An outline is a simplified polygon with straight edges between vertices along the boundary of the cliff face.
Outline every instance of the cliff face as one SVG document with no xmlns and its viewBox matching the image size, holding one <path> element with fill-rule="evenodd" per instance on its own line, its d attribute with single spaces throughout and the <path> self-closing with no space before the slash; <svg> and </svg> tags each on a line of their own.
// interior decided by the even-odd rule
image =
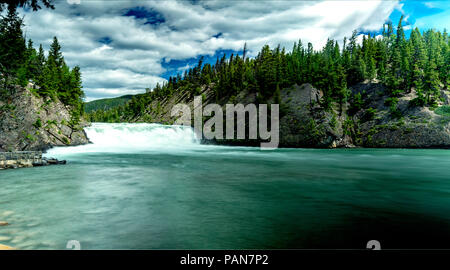
<svg viewBox="0 0 450 270">
<path fill-rule="evenodd" d="M 281 91 L 282 106 L 280 108 L 280 147 L 338 147 L 353 146 L 350 137 L 345 135 L 342 125 L 346 118 L 345 114 L 340 116 L 333 111 L 329 112 L 322 110 L 318 104 L 319 99 L 322 97 L 322 92 L 316 89 L 310 84 L 304 84 L 300 86 L 294 85 Z M 187 104 L 193 113 L 193 96 L 187 92 L 176 92 L 173 96 L 162 99 L 153 101 L 145 112 L 130 121 L 135 122 L 151 122 L 167 124 L 173 124 L 176 118 L 171 117 L 171 110 L 173 106 L 179 103 Z M 233 98 L 216 101 L 214 92 L 211 86 L 202 88 L 200 95 L 203 97 L 203 106 L 212 103 L 216 103 L 221 104 L 224 112 L 226 111 L 225 104 L 242 104 L 246 105 L 250 103 L 257 104 L 257 96 L 253 93 L 241 92 Z M 260 140 L 225 140 L 213 141 L 204 140 L 205 143 L 209 143 L 235 145 L 260 145 Z M 268 101 L 273 104 L 273 99 Z"/>
<path fill-rule="evenodd" d="M 364 104 L 363 108 L 356 113 L 353 118 L 354 128 L 352 131 L 355 144 L 367 147 L 408 148 L 450 148 L 450 116 L 436 114 L 437 110 L 433 110 L 427 107 L 421 107 L 411 106 L 411 102 L 416 96 L 414 91 L 398 98 L 397 109 L 397 114 L 393 113 L 389 106 L 388 100 L 387 91 L 381 84 L 371 83 L 355 85 L 351 90 L 355 93 L 362 93 Z M 448 90 L 441 90 L 442 97 L 438 106 L 444 106 L 448 105 Z M 372 113 L 368 113 L 368 109 L 371 109 Z"/>
<path fill-rule="evenodd" d="M 382 84 L 366 82 L 353 86 L 350 90 L 355 94 L 359 93 L 362 97 L 362 107 L 357 109 L 350 108 L 348 104 L 344 104 L 341 109 L 338 104 L 334 104 L 331 109 L 326 110 L 319 105 L 319 101 L 322 96 L 322 92 L 314 88 L 311 84 L 295 85 L 281 90 L 280 121 L 280 147 L 314 147 L 327 148 L 360 146 L 365 147 L 407 148 L 450 147 L 450 117 L 438 115 L 427 107 L 412 107 L 409 102 L 416 96 L 414 92 L 398 98 L 397 109 L 398 113 L 394 115 L 387 104 L 389 99 L 388 92 Z M 134 119 L 128 119 L 133 122 L 153 122 L 171 124 L 177 119 L 171 116 L 171 108 L 178 103 L 188 104 L 193 112 L 193 96 L 187 92 L 175 92 L 174 96 L 152 101 L 148 109 Z M 202 88 L 203 104 L 218 103 L 222 105 L 225 112 L 225 103 L 240 104 L 256 103 L 256 95 L 252 93 L 241 92 L 236 96 L 230 99 L 216 101 L 211 86 Z M 221 140 L 213 143 L 249 145 L 258 145 L 259 141 L 251 141 Z M 443 90 L 441 106 L 449 103 L 449 94 L 447 90 Z M 274 100 L 269 100 L 270 104 Z"/>
<path fill-rule="evenodd" d="M 70 109 L 60 102 L 42 98 L 35 95 L 27 88 L 16 86 L 16 90 L 14 94 L 6 100 L 0 101 L 0 151 L 26 151 L 45 150 L 53 146 L 64 146 L 85 144 L 89 142 L 83 129 L 87 122 L 75 127 L 70 125 Z"/>
</svg>

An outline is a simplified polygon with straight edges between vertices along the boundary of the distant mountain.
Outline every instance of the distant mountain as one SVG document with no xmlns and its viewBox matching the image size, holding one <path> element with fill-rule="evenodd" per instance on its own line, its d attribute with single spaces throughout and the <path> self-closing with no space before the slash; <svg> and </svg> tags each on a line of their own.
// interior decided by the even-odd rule
<svg viewBox="0 0 450 270">
<path fill-rule="evenodd" d="M 90 102 L 86 102 L 85 105 L 85 112 L 87 113 L 101 109 L 102 110 L 109 110 L 109 109 L 124 105 L 125 104 L 130 100 L 132 99 L 133 95 L 126 95 L 114 98 L 110 98 L 95 100 Z"/>
</svg>

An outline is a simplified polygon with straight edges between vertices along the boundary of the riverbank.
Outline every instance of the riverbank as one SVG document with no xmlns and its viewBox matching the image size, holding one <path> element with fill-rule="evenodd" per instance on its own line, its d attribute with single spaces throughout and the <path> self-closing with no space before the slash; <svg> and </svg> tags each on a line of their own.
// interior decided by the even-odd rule
<svg viewBox="0 0 450 270">
<path fill-rule="evenodd" d="M 191 128 L 150 124 L 95 124 L 85 129 L 93 144 L 73 147 L 53 147 L 44 156 L 70 160 L 70 166 L 49 166 L 42 170 L 38 168 L 0 171 L 1 193 L 0 219 L 11 224 L 0 228 L 0 243 L 21 250 L 65 249 L 68 239 L 79 240 L 83 249 L 183 249 L 340 248 L 362 248 L 371 239 L 379 240 L 383 248 L 448 248 L 450 221 L 449 151 L 434 149 L 289 149 L 283 148 L 263 152 L 259 148 L 201 145 Z"/>
<path fill-rule="evenodd" d="M 18 151 L 16 152 L 0 152 L 0 170 L 7 169 L 11 169 L 33 167 L 52 165 L 66 164 L 66 160 L 59 160 L 52 158 L 48 158 L 42 157 L 42 151 Z"/>
</svg>

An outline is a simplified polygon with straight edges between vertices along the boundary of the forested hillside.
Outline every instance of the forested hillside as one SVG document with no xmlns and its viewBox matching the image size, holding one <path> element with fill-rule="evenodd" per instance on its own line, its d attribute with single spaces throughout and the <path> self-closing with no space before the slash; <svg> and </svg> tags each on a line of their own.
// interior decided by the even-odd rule
<svg viewBox="0 0 450 270">
<path fill-rule="evenodd" d="M 77 66 L 71 69 L 67 66 L 61 51 L 61 46 L 55 36 L 47 56 L 41 44 L 37 50 L 31 40 L 26 41 L 23 31 L 23 19 L 19 17 L 14 5 L 9 5 L 6 15 L 0 19 L 0 151 L 26 150 L 33 149 L 45 149 L 52 145 L 63 145 L 84 143 L 88 142 L 80 126 L 84 109 L 82 85 L 80 68 Z"/>
<path fill-rule="evenodd" d="M 348 39 L 344 39 L 342 49 L 336 40 L 329 40 L 321 50 L 315 50 L 310 42 L 306 46 L 300 41 L 294 45 L 292 50 L 287 52 L 285 48 L 264 46 L 255 58 L 247 58 L 245 46 L 242 56 L 232 54 L 228 59 L 225 55 L 214 64 L 203 64 L 202 58 L 196 67 L 169 79 L 167 83 L 155 87 L 151 93 L 137 96 L 124 106 L 105 111 L 92 112 L 89 116 L 90 121 L 128 121 L 145 112 L 152 101 L 159 100 L 170 97 L 177 92 L 188 92 L 192 97 L 201 93 L 202 87 L 212 86 L 216 101 L 232 101 L 240 92 L 257 93 L 258 102 L 264 103 L 273 97 L 275 103 L 280 103 L 280 90 L 295 84 L 311 83 L 314 87 L 324 92 L 320 104 L 326 111 L 337 105 L 341 112 L 343 106 L 348 104 L 356 110 L 361 108 L 363 100 L 360 93 L 352 95 L 350 87 L 364 81 L 377 82 L 387 87 L 389 97 L 386 101 L 393 116 L 402 117 L 396 106 L 400 97 L 413 91 L 415 96 L 409 105 L 436 108 L 441 97 L 440 89 L 448 89 L 450 57 L 448 33 L 431 30 L 422 32 L 416 27 L 407 40 L 401 24 L 403 17 L 395 30 L 391 23 L 384 25 L 382 36 L 365 35 L 361 43 L 357 43 L 357 31 Z"/>
<path fill-rule="evenodd" d="M 114 98 L 110 98 L 100 99 L 88 102 L 85 103 L 85 112 L 89 113 L 90 112 L 98 110 L 107 110 L 120 106 L 125 105 L 128 101 L 132 99 L 133 95 L 126 95 Z"/>
<path fill-rule="evenodd" d="M 77 123 L 83 111 L 83 103 L 82 99 L 84 94 L 82 90 L 80 67 L 71 69 L 67 66 L 61 52 L 61 47 L 56 37 L 54 39 L 46 58 L 42 45 L 40 45 L 38 51 L 34 48 L 32 40 L 26 41 L 22 30 L 23 24 L 22 18 L 18 17 L 15 7 L 10 7 L 8 11 L 7 15 L 0 20 L 0 71 L 2 74 L 2 84 L 0 96 L 3 100 L 13 93 L 15 85 L 26 86 L 30 81 L 36 86 L 33 91 L 37 95 L 44 97 L 48 97 L 54 100 L 58 99 L 67 105 L 72 106 L 72 120 Z"/>
</svg>

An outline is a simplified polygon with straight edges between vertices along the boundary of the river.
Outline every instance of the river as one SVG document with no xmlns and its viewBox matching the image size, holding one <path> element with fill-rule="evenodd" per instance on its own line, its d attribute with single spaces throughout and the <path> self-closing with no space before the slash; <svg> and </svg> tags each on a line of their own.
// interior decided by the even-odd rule
<svg viewBox="0 0 450 270">
<path fill-rule="evenodd" d="M 257 148 L 204 145 L 199 144 L 190 128 L 152 124 L 106 124 L 96 123 L 85 130 L 93 144 L 74 147 L 52 148 L 45 156 L 68 160 L 66 165 L 0 171 L 0 221 L 9 222 L 9 226 L 0 227 L 0 243 L 22 249 L 65 249 L 68 240 L 79 240 L 82 249 L 220 249 L 349 248 L 354 249 L 365 248 L 368 240 L 378 240 L 383 248 L 450 248 L 450 152 L 445 150 L 379 149 L 280 149 L 268 151 Z"/>
</svg>

